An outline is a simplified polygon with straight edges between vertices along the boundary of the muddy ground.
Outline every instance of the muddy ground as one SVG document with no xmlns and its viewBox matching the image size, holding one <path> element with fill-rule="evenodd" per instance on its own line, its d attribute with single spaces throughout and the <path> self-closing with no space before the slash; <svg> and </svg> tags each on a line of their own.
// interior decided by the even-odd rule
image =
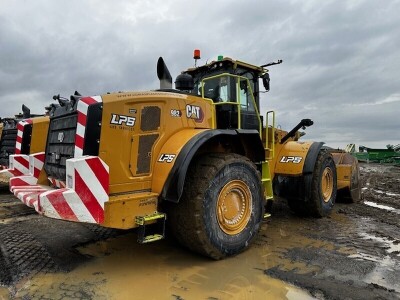
<svg viewBox="0 0 400 300">
<path fill-rule="evenodd" d="M 237 256 L 220 261 L 212 261 L 186 251 L 169 239 L 146 245 L 136 244 L 136 231 L 118 231 L 95 226 L 54 220 L 39 216 L 31 209 L 25 206 L 4 188 L 0 192 L 0 299 L 213 299 L 400 299 L 400 168 L 364 163 L 361 167 L 363 187 L 363 199 L 361 203 L 351 204 L 337 203 L 330 217 L 321 219 L 300 218 L 291 213 L 284 200 L 276 200 L 272 217 L 264 222 L 261 234 L 249 250 Z"/>
</svg>

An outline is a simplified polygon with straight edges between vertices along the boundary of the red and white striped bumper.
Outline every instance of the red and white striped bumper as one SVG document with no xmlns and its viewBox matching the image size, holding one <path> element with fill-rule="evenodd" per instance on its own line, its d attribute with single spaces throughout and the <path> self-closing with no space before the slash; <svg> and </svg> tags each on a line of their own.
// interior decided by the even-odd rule
<svg viewBox="0 0 400 300">
<path fill-rule="evenodd" d="M 19 121 L 17 125 L 17 136 L 15 149 L 15 153 L 17 154 L 21 154 L 22 143 L 25 126 L 30 125 L 32 125 L 32 120 L 30 119 L 24 119 L 26 120 Z"/>
<path fill-rule="evenodd" d="M 104 204 L 109 198 L 108 194 L 109 180 L 109 167 L 98 157 L 88 156 L 78 158 L 68 159 L 66 163 L 66 183 L 50 178 L 48 179 L 54 186 L 62 188 L 57 189 L 42 185 L 37 185 L 37 179 L 40 173 L 36 173 L 37 177 L 33 176 L 23 176 L 10 179 L 10 188 L 13 193 L 27 205 L 35 208 L 37 212 L 52 218 L 74 221 L 101 224 L 104 220 Z M 33 165 L 30 169 L 34 169 Z"/>
<path fill-rule="evenodd" d="M 40 194 L 39 201 L 41 213 L 49 217 L 66 220 L 101 224 L 104 220 L 104 204 L 109 198 L 108 194 L 109 182 L 109 167 L 99 157 L 87 156 L 88 157 L 75 158 L 67 160 L 66 167 L 66 173 L 67 179 L 66 184 L 66 188 L 51 190 Z"/>
<path fill-rule="evenodd" d="M 45 154 L 44 152 L 42 152 L 29 155 L 10 155 L 10 168 L 18 169 L 21 173 L 26 175 L 12 177 L 9 182 L 10 190 L 17 197 L 28 206 L 33 207 L 37 206 L 38 195 L 43 192 L 49 189 L 50 187 L 43 185 L 39 185 L 37 184 L 40 173 L 43 169 Z M 24 168 L 23 171 L 20 167 L 20 164 Z"/>
<path fill-rule="evenodd" d="M 29 173 L 29 157 L 30 156 L 26 155 L 16 154 L 18 155 L 10 155 L 9 158 L 9 167 L 7 168 L 3 168 L 0 172 L 1 176 L 8 179 L 14 176 L 28 175 Z"/>
</svg>

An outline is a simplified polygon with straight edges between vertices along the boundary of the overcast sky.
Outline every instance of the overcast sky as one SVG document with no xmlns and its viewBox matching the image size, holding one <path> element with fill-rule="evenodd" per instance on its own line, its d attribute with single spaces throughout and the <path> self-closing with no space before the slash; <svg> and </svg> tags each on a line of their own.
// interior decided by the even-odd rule
<svg viewBox="0 0 400 300">
<path fill-rule="evenodd" d="M 219 54 L 258 65 L 281 59 L 284 64 L 270 67 L 271 91 L 262 95 L 262 112 L 276 110 L 278 124 L 289 130 L 303 118 L 312 118 L 315 125 L 307 129 L 305 138 L 325 142 L 329 145 L 343 148 L 350 142 L 371 147 L 384 147 L 388 144 L 400 144 L 400 1 L 351 0 L 347 1 L 307 0 L 296 1 L 268 0 L 238 0 L 202 1 L 164 0 L 140 1 L 136 0 L 100 1 L 0 0 L 0 117 L 10 116 L 21 111 L 21 105 L 26 104 L 33 113 L 44 113 L 44 107 L 52 102 L 52 94 L 68 96 L 76 90 L 85 95 L 98 95 L 111 91 L 146 90 L 159 88 L 156 72 L 156 63 L 159 56 L 163 56 L 174 78 L 183 70 L 193 66 L 193 49 L 201 49 L 202 57 L 200 64 L 216 59 Z"/>
</svg>

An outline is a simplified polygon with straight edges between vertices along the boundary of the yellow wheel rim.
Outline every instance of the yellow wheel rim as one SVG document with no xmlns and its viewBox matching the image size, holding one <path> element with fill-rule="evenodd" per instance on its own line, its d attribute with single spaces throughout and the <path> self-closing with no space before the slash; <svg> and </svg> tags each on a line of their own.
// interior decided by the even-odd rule
<svg viewBox="0 0 400 300">
<path fill-rule="evenodd" d="M 334 182 L 333 181 L 333 172 L 331 168 L 328 167 L 324 169 L 321 180 L 322 180 L 322 193 L 324 202 L 328 203 L 332 195 L 333 191 Z"/>
<path fill-rule="evenodd" d="M 252 206 L 252 196 L 249 188 L 242 180 L 234 180 L 227 183 L 222 189 L 218 197 L 217 204 L 217 218 L 219 226 L 226 234 L 233 235 L 240 233 L 246 226 L 250 218 Z"/>
</svg>

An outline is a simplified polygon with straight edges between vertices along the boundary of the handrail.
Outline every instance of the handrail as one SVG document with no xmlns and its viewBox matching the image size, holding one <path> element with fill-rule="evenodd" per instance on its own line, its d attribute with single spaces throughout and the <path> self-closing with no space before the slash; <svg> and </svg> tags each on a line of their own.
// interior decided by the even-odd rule
<svg viewBox="0 0 400 300">
<path fill-rule="evenodd" d="M 260 116 L 254 97 L 251 85 L 248 78 L 243 76 L 235 75 L 228 73 L 223 73 L 216 75 L 212 76 L 202 79 L 202 84 L 201 89 L 202 97 L 205 98 L 204 95 L 204 86 L 205 86 L 204 82 L 208 80 L 211 80 L 216 78 L 220 78 L 225 76 L 229 76 L 230 77 L 235 78 L 236 88 L 237 93 L 236 94 L 236 102 L 228 101 L 230 102 L 223 102 L 213 103 L 214 106 L 227 104 L 236 105 L 238 108 L 238 129 L 241 129 L 241 108 L 240 95 L 238 91 L 240 87 L 240 80 L 246 80 L 248 89 L 248 93 L 252 102 L 258 121 L 259 126 L 259 130 L 260 138 L 262 135 L 262 124 Z"/>
<path fill-rule="evenodd" d="M 270 151 L 271 155 L 268 159 L 272 159 L 274 158 L 274 154 L 275 146 L 274 148 L 275 140 L 275 111 L 267 111 L 266 116 L 266 130 L 265 137 L 266 145 L 266 149 Z M 269 122 L 269 115 L 272 115 L 271 135 L 271 141 L 272 147 L 270 148 L 268 148 L 269 140 L 268 136 Z"/>
</svg>

